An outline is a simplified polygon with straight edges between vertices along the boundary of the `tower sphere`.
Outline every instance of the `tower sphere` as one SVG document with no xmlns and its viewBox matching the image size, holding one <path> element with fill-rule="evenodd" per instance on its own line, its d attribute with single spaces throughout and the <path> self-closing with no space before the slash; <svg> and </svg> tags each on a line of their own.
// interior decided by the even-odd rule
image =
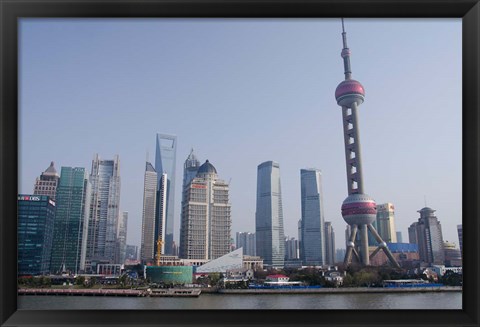
<svg viewBox="0 0 480 327">
<path fill-rule="evenodd" d="M 361 83 L 352 79 L 348 79 L 350 80 L 345 80 L 340 83 L 336 88 L 335 95 L 338 105 L 343 106 L 350 107 L 355 101 L 359 106 L 364 100 L 365 92 L 363 87 Z"/>
<path fill-rule="evenodd" d="M 375 201 L 369 196 L 365 194 L 360 194 L 358 193 L 349 195 L 344 201 L 341 208 L 343 219 L 350 225 L 356 224 L 357 225 L 370 224 L 374 222 L 376 218 L 376 213 L 377 213 Z"/>
</svg>

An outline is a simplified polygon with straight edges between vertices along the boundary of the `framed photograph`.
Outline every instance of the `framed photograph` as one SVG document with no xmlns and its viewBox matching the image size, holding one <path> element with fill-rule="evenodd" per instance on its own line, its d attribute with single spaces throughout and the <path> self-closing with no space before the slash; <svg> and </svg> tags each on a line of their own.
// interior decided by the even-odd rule
<svg viewBox="0 0 480 327">
<path fill-rule="evenodd" d="M 476 1 L 331 1 L 145 1 L 6 1 L 1 2 L 0 210 L 0 326 L 47 325 L 217 326 L 242 325 L 408 326 L 425 325 L 478 326 L 479 289 L 478 186 L 480 4 Z M 148 297 L 126 297 L 109 288 L 103 270 L 115 275 L 117 267 L 105 258 L 125 262 L 127 244 L 138 244 L 138 254 L 132 260 L 151 281 L 161 274 L 178 279 L 185 274 L 208 279 L 208 287 L 214 286 L 209 266 L 236 266 L 240 246 L 245 259 L 247 240 L 235 249 L 233 238 L 244 232 L 256 232 L 256 252 L 249 257 L 251 267 L 265 266 L 265 283 L 226 288 L 227 275 L 220 275 L 224 289 L 195 298 L 153 297 L 151 283 L 130 288 Z M 48 264 L 19 263 L 18 256 L 27 246 L 22 235 L 30 233 L 19 221 L 39 201 L 46 200 L 46 220 L 49 208 L 72 196 L 74 191 L 82 196 L 78 220 L 89 224 L 64 225 L 64 245 L 69 236 L 84 241 L 70 252 L 61 247 L 56 224 L 49 232 L 52 244 Z M 59 283 L 94 283 L 100 278 L 102 286 L 83 292 L 113 292 L 115 296 L 71 296 L 67 297 L 18 295 L 19 282 L 29 284 L 30 271 L 51 272 L 55 265 Z M 310 183 L 315 180 L 321 218 L 337 236 L 332 250 L 317 262 L 309 245 L 305 209 Z M 212 209 L 217 230 L 206 223 L 205 262 L 189 255 L 202 247 L 190 248 L 189 220 L 194 221 L 200 189 L 209 189 L 224 199 Z M 396 293 L 383 291 L 400 286 L 418 287 L 420 274 L 432 285 L 440 285 L 442 275 L 450 269 L 463 287 L 420 291 Z M 51 184 L 38 182 L 42 172 L 60 177 L 60 171 L 82 189 L 63 186 L 45 200 Z M 295 270 L 301 261 L 304 267 L 324 265 L 321 283 Z M 117 210 L 114 224 L 100 213 L 105 199 Z M 108 171 L 119 175 L 108 179 L 108 196 L 102 199 L 100 176 Z M 401 277 L 391 269 L 369 271 L 365 266 L 399 266 L 405 268 Z M 422 242 L 440 236 L 441 256 Z M 262 240 L 281 229 L 279 248 Z M 328 276 L 341 277 L 341 288 L 333 288 Z M 417 270 L 420 261 L 427 261 L 435 269 Z M 149 237 L 147 211 L 152 211 L 152 233 Z M 393 214 L 379 223 L 378 210 Z M 273 198 L 278 201 L 276 208 L 261 207 Z M 276 212 L 266 224 L 261 212 Z M 187 168 L 194 160 L 194 174 L 189 177 Z M 156 207 L 148 206 L 147 195 L 155 199 Z M 83 233 L 96 236 L 96 241 L 78 236 Z M 148 194 L 147 184 L 155 182 L 155 190 Z M 324 293 L 312 290 L 318 282 Z M 321 239 L 330 237 L 323 226 Z M 103 245 L 102 255 L 94 251 Z M 428 219 L 427 231 L 421 226 Z"/>
</svg>

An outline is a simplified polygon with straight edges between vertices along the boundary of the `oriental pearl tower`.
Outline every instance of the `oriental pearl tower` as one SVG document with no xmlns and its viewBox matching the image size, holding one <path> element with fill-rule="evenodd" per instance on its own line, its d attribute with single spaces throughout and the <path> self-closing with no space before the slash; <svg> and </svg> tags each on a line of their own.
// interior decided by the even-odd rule
<svg viewBox="0 0 480 327">
<path fill-rule="evenodd" d="M 351 227 L 351 233 L 347 242 L 347 248 L 344 262 L 347 266 L 352 262 L 352 253 L 363 266 L 369 265 L 370 259 L 374 256 L 382 249 L 390 261 L 395 267 L 399 266 L 386 244 L 372 225 L 376 218 L 376 203 L 371 197 L 364 193 L 363 183 L 358 115 L 358 106 L 364 102 L 365 91 L 361 83 L 353 79 L 350 64 L 350 51 L 347 45 L 346 34 L 342 17 L 342 28 L 343 48 L 341 54 L 344 64 L 344 68 L 345 80 L 338 85 L 335 92 L 335 97 L 338 105 L 342 107 L 343 124 L 345 151 L 348 192 L 348 196 L 344 201 L 341 208 L 342 215 L 344 219 Z M 369 255 L 368 229 L 380 244 L 371 255 Z M 359 235 L 357 238 L 357 231 Z"/>
</svg>

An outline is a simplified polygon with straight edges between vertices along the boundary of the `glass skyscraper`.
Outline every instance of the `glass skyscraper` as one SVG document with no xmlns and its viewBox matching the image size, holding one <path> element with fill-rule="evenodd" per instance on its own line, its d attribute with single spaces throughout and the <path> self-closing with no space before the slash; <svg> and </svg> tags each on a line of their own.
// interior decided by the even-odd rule
<svg viewBox="0 0 480 327">
<path fill-rule="evenodd" d="M 322 265 L 326 264 L 324 227 L 323 199 L 321 171 L 317 169 L 301 169 L 300 173 L 301 177 L 301 230 L 302 232 L 301 259 L 304 265 Z"/>
<path fill-rule="evenodd" d="M 325 252 L 326 264 L 331 265 L 335 264 L 335 234 L 331 222 L 325 222 L 324 228 L 325 230 Z"/>
<path fill-rule="evenodd" d="M 87 246 L 87 261 L 91 263 L 116 263 L 117 232 L 119 216 L 120 194 L 120 184 L 119 161 L 118 155 L 112 160 L 101 160 L 97 153 L 92 162 L 92 168 L 90 176 L 90 180 L 92 187 L 90 209 L 89 226 Z"/>
<path fill-rule="evenodd" d="M 153 262 L 155 247 L 155 223 L 157 192 L 157 174 L 154 168 L 150 162 L 146 162 L 144 178 L 143 204 L 142 223 L 142 232 L 140 254 L 140 258 L 143 263 Z"/>
<path fill-rule="evenodd" d="M 157 205 L 156 220 L 159 221 L 165 221 L 166 228 L 161 227 L 165 232 L 164 247 L 166 255 L 173 255 L 173 241 L 174 219 L 174 207 L 176 159 L 176 155 L 177 137 L 172 135 L 162 134 L 156 134 L 156 146 L 155 169 L 157 173 L 157 187 L 159 192 L 162 188 L 161 179 L 163 174 L 167 174 L 165 219 L 161 218 L 160 206 Z"/>
<path fill-rule="evenodd" d="M 48 274 L 50 266 L 50 260 L 52 245 L 56 203 L 49 196 L 39 195 L 31 195 L 19 194 L 17 199 L 18 201 L 18 229 L 17 233 L 18 237 L 18 275 L 31 275 Z"/>
<path fill-rule="evenodd" d="M 90 184 L 86 173 L 85 168 L 62 167 L 56 198 L 56 209 L 50 269 L 52 273 L 64 272 L 79 273 L 85 269 L 86 247 L 87 246 L 88 220 L 90 201 Z"/>
<path fill-rule="evenodd" d="M 264 259 L 264 265 L 280 268 L 284 266 L 285 250 L 285 240 L 283 222 L 283 212 L 280 179 L 280 169 L 278 163 L 271 161 L 261 163 L 257 168 L 257 189 L 256 212 L 256 254 Z"/>
</svg>

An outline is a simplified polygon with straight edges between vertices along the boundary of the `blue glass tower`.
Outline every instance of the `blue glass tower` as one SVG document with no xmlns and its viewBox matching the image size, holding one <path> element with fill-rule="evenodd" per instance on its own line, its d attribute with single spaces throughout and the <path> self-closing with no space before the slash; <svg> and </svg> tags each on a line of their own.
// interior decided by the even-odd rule
<svg viewBox="0 0 480 327">
<path fill-rule="evenodd" d="M 47 274 L 49 271 L 50 260 L 53 237 L 53 228 L 55 216 L 55 203 L 49 196 L 39 195 L 31 195 L 19 194 L 18 197 L 18 261 L 18 275 L 34 275 Z"/>
<path fill-rule="evenodd" d="M 265 265 L 280 268 L 284 267 L 285 247 L 285 240 L 283 222 L 283 212 L 281 192 L 279 163 L 268 161 L 258 165 L 257 176 L 256 225 L 256 254 L 264 259 Z"/>
<path fill-rule="evenodd" d="M 158 187 L 157 197 L 165 196 L 161 191 L 166 189 L 166 199 L 165 219 L 161 218 L 162 212 L 159 205 L 157 206 L 156 221 L 160 222 L 165 221 L 165 227 L 159 225 L 159 230 L 164 230 L 165 235 L 164 246 L 165 255 L 173 255 L 173 241 L 174 219 L 174 208 L 176 157 L 177 137 L 173 135 L 161 134 L 157 134 L 156 139 L 156 146 L 155 169 L 157 173 L 158 181 L 157 187 Z M 166 174 L 166 178 L 167 184 L 165 188 L 162 182 L 162 174 Z M 160 203 L 161 199 L 160 197 L 156 203 Z"/>
<path fill-rule="evenodd" d="M 323 195 L 321 184 L 321 174 L 320 170 L 314 169 L 301 169 L 300 173 L 301 177 L 301 231 L 302 235 L 301 250 L 301 258 L 304 265 L 322 265 L 326 264 L 324 228 Z"/>
</svg>

